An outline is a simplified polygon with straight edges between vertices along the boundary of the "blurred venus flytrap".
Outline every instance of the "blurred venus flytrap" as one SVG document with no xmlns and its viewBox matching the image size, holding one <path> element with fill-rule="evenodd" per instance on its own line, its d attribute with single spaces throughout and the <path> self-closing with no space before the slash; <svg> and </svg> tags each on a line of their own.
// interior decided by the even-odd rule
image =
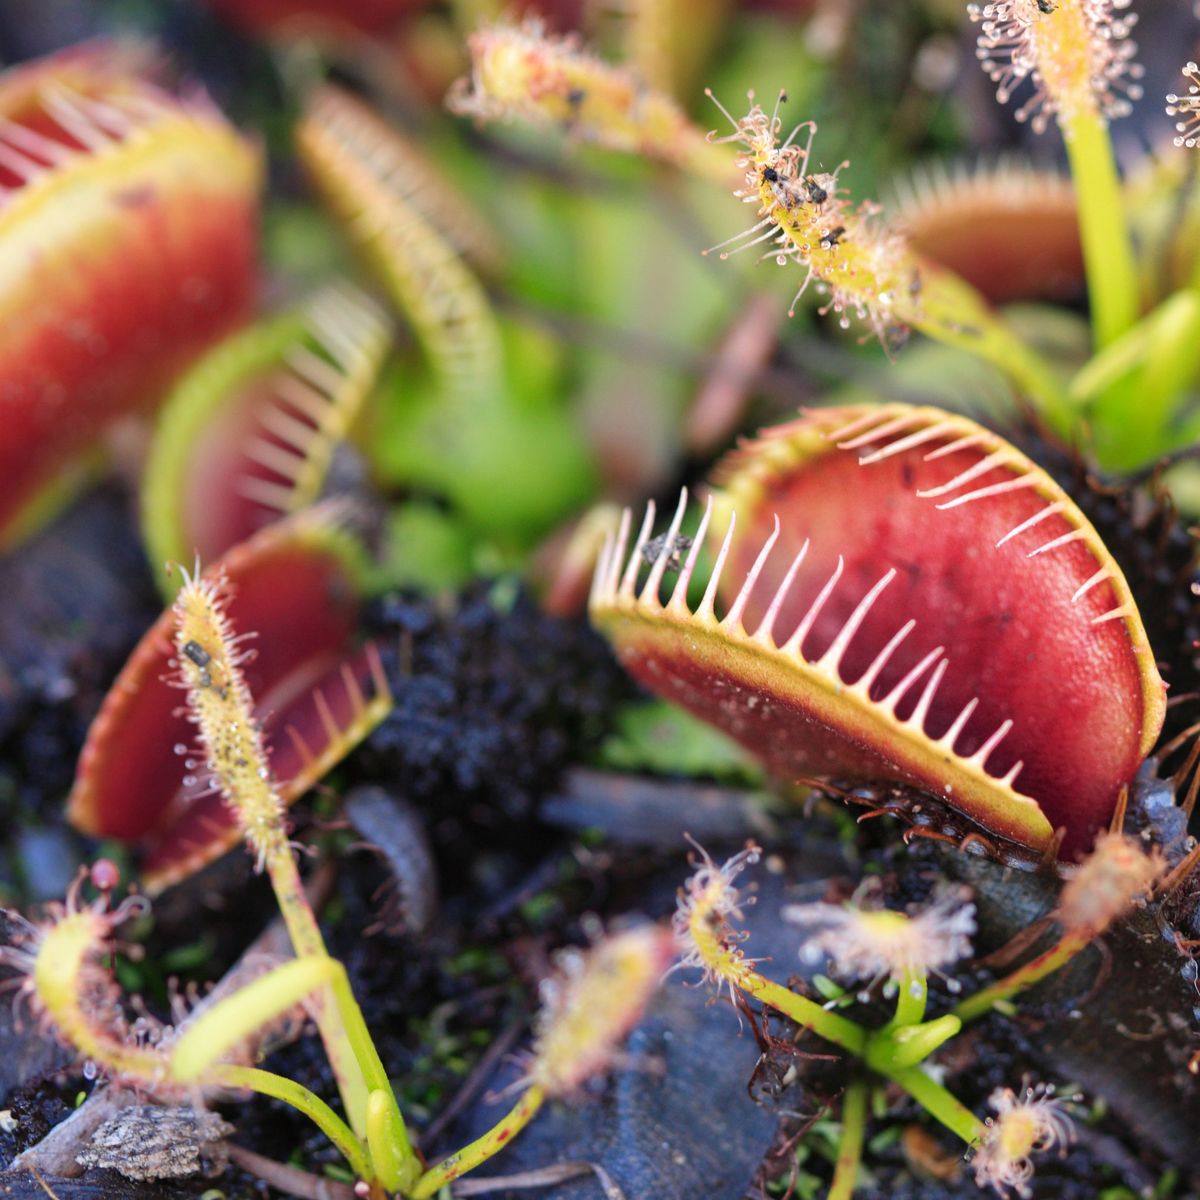
<svg viewBox="0 0 1200 1200">
<path fill-rule="evenodd" d="M 261 175 L 260 156 L 202 93 L 173 96 L 146 77 L 146 50 L 96 43 L 21 67 L 0 79 L 0 358 L 4 387 L 0 408 L 5 434 L 0 441 L 0 550 L 15 542 L 62 502 L 97 449 L 101 434 L 121 418 L 147 411 L 192 357 L 243 319 L 252 304 L 256 284 L 257 200 Z"/>
</svg>

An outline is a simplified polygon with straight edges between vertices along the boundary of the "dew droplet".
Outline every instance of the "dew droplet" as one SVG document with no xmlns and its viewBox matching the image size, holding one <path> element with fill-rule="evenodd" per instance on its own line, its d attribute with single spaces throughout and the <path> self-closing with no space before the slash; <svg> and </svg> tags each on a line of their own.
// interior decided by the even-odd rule
<svg viewBox="0 0 1200 1200">
<path fill-rule="evenodd" d="M 186 744 L 182 743 L 176 743 L 173 748 L 174 754 L 178 756 L 183 756 L 188 752 L 188 748 Z"/>
</svg>

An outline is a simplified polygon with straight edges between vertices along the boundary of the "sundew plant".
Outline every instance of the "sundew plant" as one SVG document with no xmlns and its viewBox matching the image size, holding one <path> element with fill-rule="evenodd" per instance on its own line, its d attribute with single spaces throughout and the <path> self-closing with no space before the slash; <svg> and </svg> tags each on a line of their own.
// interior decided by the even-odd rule
<svg viewBox="0 0 1200 1200">
<path fill-rule="evenodd" d="M 679 1197 L 1193 1196 L 1200 1106 L 1200 403 L 1200 15 L 1121 0 L 818 0 L 766 7 L 636 0 L 613 12 L 548 3 L 520 12 L 464 0 L 228 0 L 145 8 L 113 1 L 75 12 L 80 40 L 19 57 L 0 80 L 0 585 L 16 597 L 0 628 L 0 799 L 13 815 L 3 885 L 15 1046 L 53 1040 L 53 1066 L 18 1068 L 0 1121 L 8 1179 L 69 1197 L 84 1171 L 156 1194 L 187 1176 L 205 1196 L 276 1193 L 339 1200 L 538 1194 Z M 63 851 L 47 878 L 27 847 L 35 827 Z"/>
</svg>

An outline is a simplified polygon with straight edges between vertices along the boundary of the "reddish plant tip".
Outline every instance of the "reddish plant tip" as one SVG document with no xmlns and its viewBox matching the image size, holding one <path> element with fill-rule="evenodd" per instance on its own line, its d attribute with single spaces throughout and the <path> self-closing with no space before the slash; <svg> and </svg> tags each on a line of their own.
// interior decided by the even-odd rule
<svg viewBox="0 0 1200 1200">
<path fill-rule="evenodd" d="M 355 648 L 360 567 L 353 543 L 323 509 L 315 509 L 272 526 L 232 550 L 204 573 L 205 580 L 226 580 L 229 621 L 238 628 L 257 631 L 243 667 L 283 803 L 291 803 L 315 783 L 387 714 L 390 700 L 373 650 Z M 207 864 L 237 843 L 240 836 L 236 815 L 224 804 L 182 700 L 174 641 L 178 617 L 169 608 L 144 636 L 116 680 L 89 731 L 68 803 L 68 819 L 83 832 L 136 844 L 142 852 L 141 878 L 148 891 L 156 892 Z"/>
<path fill-rule="evenodd" d="M 112 893 L 120 883 L 120 869 L 111 859 L 103 858 L 93 863 L 89 871 L 90 882 L 95 889 L 102 893 Z"/>
<path fill-rule="evenodd" d="M 200 350 L 245 317 L 256 285 L 256 210 L 261 170 L 259 156 L 202 97 L 180 99 L 137 75 L 138 57 L 134 52 L 92 47 L 21 68 L 0 81 L 0 312 L 0 372 L 3 376 L 5 436 L 0 443 L 0 547 L 15 540 L 41 516 L 64 485 L 69 468 L 81 466 L 107 424 L 156 402 L 178 371 Z"/>
<path fill-rule="evenodd" d="M 997 839 L 1049 854 L 1061 829 L 1061 854 L 1072 859 L 1087 851 L 1158 735 L 1165 705 L 1164 688 L 1127 583 L 1093 528 L 1063 490 L 1012 445 L 970 420 L 930 408 L 889 405 L 821 410 L 764 434 L 726 459 L 718 475 L 724 487 L 706 513 L 668 601 L 658 595 L 671 556 L 664 548 L 639 586 L 653 527 L 651 513 L 628 556 L 628 523 L 602 559 L 592 590 L 592 615 L 636 678 L 732 734 L 782 776 L 900 782 L 929 793 Z M 711 526 L 728 531 L 699 606 L 688 601 L 701 543 Z M 673 546 L 685 513 L 682 502 L 664 547 Z"/>
<path fill-rule="evenodd" d="M 1092 937 L 1099 936 L 1140 898 L 1148 894 L 1166 870 L 1166 862 L 1157 847 L 1144 848 L 1139 840 L 1120 833 L 1101 832 L 1094 849 L 1063 888 L 1054 916 L 1068 931 Z"/>
<path fill-rule="evenodd" d="M 383 31 L 396 24 L 399 19 L 418 11 L 425 6 L 422 0 L 208 0 L 209 6 L 225 19 L 254 34 L 277 36 L 324 34 L 336 36 Z"/>
</svg>

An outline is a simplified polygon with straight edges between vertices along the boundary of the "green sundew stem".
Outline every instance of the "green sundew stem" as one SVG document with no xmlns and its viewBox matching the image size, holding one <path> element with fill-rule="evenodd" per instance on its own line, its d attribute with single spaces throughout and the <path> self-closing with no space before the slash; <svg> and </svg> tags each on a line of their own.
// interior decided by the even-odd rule
<svg viewBox="0 0 1200 1200">
<path fill-rule="evenodd" d="M 868 1092 L 867 1083 L 862 1080 L 855 1080 L 848 1084 L 844 1092 L 841 1116 L 842 1132 L 831 1187 L 826 1200 L 850 1200 L 858 1177 L 865 1133 Z"/>
<path fill-rule="evenodd" d="M 180 1036 L 171 1053 L 171 1076 L 182 1083 L 201 1079 L 207 1070 L 231 1049 L 329 983 L 343 969 L 336 961 L 326 956 L 314 955 L 296 959 L 277 967 L 227 996 L 196 1018 Z"/>
<path fill-rule="evenodd" d="M 921 1067 L 917 1066 L 889 1073 L 889 1077 L 911 1095 L 927 1112 L 968 1145 L 974 1145 L 982 1139 L 986 1131 L 986 1126 L 947 1090 L 930 1077 Z"/>
<path fill-rule="evenodd" d="M 1037 402 L 1042 413 L 1057 427 L 1069 418 L 1069 409 L 1064 386 L 1051 365 L 1007 326 L 995 313 L 976 289 L 956 274 L 927 260 L 920 259 L 921 294 L 897 306 L 897 317 L 932 339 L 965 351 L 996 367 L 1011 379 L 1022 392 Z"/>
<path fill-rule="evenodd" d="M 344 968 L 328 955 L 316 918 L 307 896 L 286 831 L 284 807 L 275 788 L 250 699 L 218 591 L 202 580 L 192 580 L 181 589 L 175 604 L 178 625 L 176 640 L 180 647 L 192 639 L 210 655 L 204 669 L 182 652 L 179 656 L 192 713 L 223 795 L 235 810 L 248 845 L 267 874 L 297 959 L 319 959 L 322 970 L 333 970 L 317 1008 L 316 1019 L 352 1130 L 361 1138 L 367 1134 L 370 1093 L 382 1090 L 390 1103 L 387 1145 L 396 1151 L 387 1161 L 398 1168 L 379 1178 L 391 1192 L 410 1185 L 422 1168 L 411 1146 L 386 1073 L 351 990 Z"/>
<path fill-rule="evenodd" d="M 540 1108 L 545 1098 L 543 1090 L 534 1084 L 524 1092 L 516 1105 L 491 1129 L 473 1142 L 453 1153 L 422 1175 L 410 1193 L 412 1200 L 427 1200 L 449 1183 L 477 1167 L 508 1145 L 519 1131 L 528 1123 Z"/>
<path fill-rule="evenodd" d="M 959 1003 L 952 1013 L 965 1023 L 985 1015 L 997 1002 L 1005 1000 L 1026 989 L 1058 970 L 1090 943 L 1092 937 L 1086 932 L 1068 932 L 1055 944 L 1000 980 Z"/>
<path fill-rule="evenodd" d="M 927 973 L 920 969 L 907 969 L 895 980 L 898 988 L 896 1010 L 891 1026 L 916 1026 L 924 1020 L 928 994 Z"/>
<path fill-rule="evenodd" d="M 1138 288 L 1132 246 L 1116 164 L 1106 122 L 1092 107 L 1082 107 L 1061 124 L 1076 192 L 1081 238 L 1087 275 L 1095 345 L 1100 350 L 1110 345 L 1136 321 L 1138 310 Z"/>
<path fill-rule="evenodd" d="M 737 952 L 723 943 L 719 932 L 710 925 L 711 905 L 715 900 L 714 888 L 691 911 L 688 928 L 697 952 L 710 975 L 757 999 L 834 1044 L 858 1056 L 864 1054 L 867 1038 L 866 1031 L 855 1023 L 827 1010 L 813 1001 L 769 980 L 752 969 Z"/>
<path fill-rule="evenodd" d="M 332 1009 L 322 1006 L 318 1020 L 335 1072 L 343 1086 L 343 1098 L 354 1129 L 364 1134 L 371 1128 L 370 1107 L 372 1094 L 383 1092 L 387 1111 L 387 1144 L 393 1151 L 387 1162 L 376 1164 L 380 1179 L 391 1192 L 405 1189 L 420 1175 L 421 1165 L 412 1147 L 384 1067 L 343 968 L 337 971 L 327 986 Z M 265 866 L 297 956 L 326 956 L 324 944 L 290 849 L 285 847 L 282 853 L 267 855 Z M 379 1129 L 380 1114 L 376 1111 L 374 1128 Z"/>
<path fill-rule="evenodd" d="M 1180 443 L 1181 432 L 1174 428 L 1180 401 L 1200 373 L 1200 293 L 1186 288 L 1170 296 L 1079 372 L 1070 389 L 1099 397 L 1092 411 L 1097 455 L 1103 465 L 1115 470 L 1133 471 Z"/>
<path fill-rule="evenodd" d="M 862 1056 L 866 1043 L 866 1031 L 855 1023 L 827 1010 L 820 1005 L 760 975 L 748 967 L 742 966 L 730 980 L 740 990 L 782 1013 L 798 1024 L 811 1030 L 826 1040 L 856 1055 Z"/>
<path fill-rule="evenodd" d="M 260 1069 L 233 1065 L 221 1065 L 206 1072 L 205 1080 L 233 1088 L 246 1089 L 283 1101 L 310 1118 L 343 1155 L 357 1178 L 369 1180 L 374 1177 L 370 1160 L 365 1149 L 349 1127 L 323 1100 L 301 1085 L 287 1078 Z"/>
</svg>

